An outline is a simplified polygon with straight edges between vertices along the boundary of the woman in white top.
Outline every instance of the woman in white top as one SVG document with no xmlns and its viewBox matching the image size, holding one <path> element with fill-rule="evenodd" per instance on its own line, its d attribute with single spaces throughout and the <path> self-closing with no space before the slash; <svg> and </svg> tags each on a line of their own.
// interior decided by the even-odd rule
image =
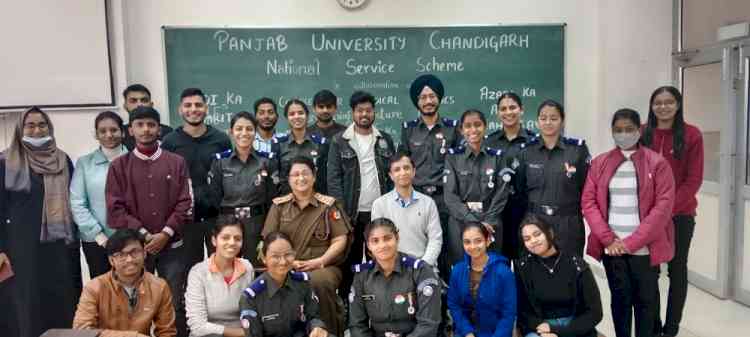
<svg viewBox="0 0 750 337">
<path fill-rule="evenodd" d="M 234 216 L 222 216 L 217 219 L 212 236 L 212 244 L 216 247 L 216 251 L 208 259 L 193 266 L 189 274 L 185 296 L 187 323 L 192 337 L 206 336 L 215 337 L 221 336 L 232 337 L 245 337 L 244 332 L 241 326 L 240 317 L 239 301 L 242 291 L 252 282 L 254 275 L 253 268 L 250 262 L 244 259 L 240 258 L 243 238 L 242 225 Z"/>
</svg>

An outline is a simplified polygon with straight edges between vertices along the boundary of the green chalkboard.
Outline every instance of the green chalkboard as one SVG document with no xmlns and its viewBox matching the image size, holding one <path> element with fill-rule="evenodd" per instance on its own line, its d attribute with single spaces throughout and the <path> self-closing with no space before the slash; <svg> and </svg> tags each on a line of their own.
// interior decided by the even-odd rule
<svg viewBox="0 0 750 337">
<path fill-rule="evenodd" d="M 562 102 L 564 95 L 564 25 L 526 25 L 518 26 L 379 27 L 373 28 L 215 28 L 163 27 L 167 74 L 170 120 L 173 126 L 182 123 L 178 111 L 180 91 L 188 87 L 201 87 L 209 97 L 208 123 L 226 130 L 231 114 L 242 110 L 253 111 L 253 101 L 264 96 L 272 97 L 281 107 L 291 98 L 299 98 L 311 106 L 313 94 L 322 89 L 331 89 L 339 98 L 337 121 L 348 124 L 350 120 L 349 96 L 356 90 L 370 91 L 376 98 L 376 126 L 398 138 L 403 120 L 415 119 L 418 115 L 409 97 L 409 85 L 419 74 L 432 73 L 442 79 L 446 93 L 440 109 L 441 115 L 456 118 L 467 108 L 477 108 L 486 113 L 492 130 L 498 127 L 495 104 L 500 92 L 513 91 L 521 95 L 527 112 L 524 117 L 526 125 L 532 127 L 537 105 L 549 97 Z M 287 130 L 281 110 L 277 131 Z"/>
</svg>

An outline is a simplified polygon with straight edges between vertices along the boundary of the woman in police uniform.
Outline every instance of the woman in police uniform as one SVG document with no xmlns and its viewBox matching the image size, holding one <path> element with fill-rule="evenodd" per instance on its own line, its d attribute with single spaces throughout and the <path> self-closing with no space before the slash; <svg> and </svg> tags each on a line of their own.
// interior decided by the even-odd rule
<svg viewBox="0 0 750 337">
<path fill-rule="evenodd" d="M 277 149 L 279 155 L 278 159 L 280 170 L 280 186 L 279 191 L 281 195 L 291 192 L 287 174 L 291 166 L 292 159 L 301 156 L 311 159 L 315 164 L 316 172 L 315 191 L 323 194 L 327 194 L 326 182 L 327 170 L 327 160 L 329 148 L 328 140 L 320 134 L 312 132 L 308 129 L 309 110 L 306 104 L 298 99 L 292 99 L 284 106 L 284 114 L 288 121 L 289 125 L 290 131 L 284 134 L 277 134 L 273 139 L 274 144 L 273 148 Z"/>
<path fill-rule="evenodd" d="M 544 221 L 553 225 L 561 249 L 575 255 L 582 256 L 585 240 L 584 225 L 580 207 L 581 195 L 589 167 L 590 157 L 589 151 L 583 140 L 561 136 L 565 120 L 565 113 L 562 105 L 553 100 L 546 100 L 539 107 L 537 121 L 540 135 L 528 141 L 519 155 L 520 166 L 518 175 L 519 191 L 525 191 L 528 198 L 528 212 L 539 216 Z"/>
<path fill-rule="evenodd" d="M 444 196 L 450 215 L 447 234 L 444 243 L 450 265 L 454 265 L 463 259 L 464 254 L 461 235 L 464 223 L 471 222 L 480 222 L 493 233 L 496 244 L 492 248 L 499 253 L 502 243 L 502 232 L 501 213 L 507 201 L 510 190 L 511 170 L 505 167 L 503 151 L 488 147 L 484 143 L 487 124 L 484 114 L 477 110 L 471 109 L 464 112 L 460 121 L 460 128 L 466 143 L 458 147 L 449 149 L 449 154 L 446 160 L 446 167 L 444 179 Z"/>
<path fill-rule="evenodd" d="M 398 230 L 393 222 L 385 218 L 379 218 L 374 220 L 365 227 L 365 237 L 367 248 L 375 260 L 353 266 L 355 275 L 351 291 L 349 295 L 350 308 L 349 312 L 351 337 L 400 337 L 404 336 L 419 337 L 436 336 L 441 318 L 440 284 L 432 268 L 422 261 L 398 252 Z"/>
<path fill-rule="evenodd" d="M 292 247 L 291 239 L 285 234 L 280 232 L 271 232 L 265 236 L 262 252 L 264 261 L 267 271 L 257 278 L 249 287 L 245 289 L 240 300 L 241 322 L 246 336 L 259 337 L 300 337 L 304 336 L 315 337 L 324 337 L 329 336 L 324 323 L 320 318 L 318 300 L 309 283 L 309 274 L 302 272 L 292 271 L 296 254 Z"/>
<path fill-rule="evenodd" d="M 257 248 L 267 211 L 276 192 L 278 180 L 278 173 L 273 160 L 275 154 L 254 150 L 253 146 L 257 123 L 254 117 L 245 110 L 234 115 L 231 120 L 229 133 L 235 143 L 235 148 L 218 154 L 208 175 L 208 185 L 213 205 L 219 205 L 222 213 L 232 215 L 241 220 L 244 228 L 243 256 L 254 264 L 258 265 L 257 256 Z"/>
</svg>

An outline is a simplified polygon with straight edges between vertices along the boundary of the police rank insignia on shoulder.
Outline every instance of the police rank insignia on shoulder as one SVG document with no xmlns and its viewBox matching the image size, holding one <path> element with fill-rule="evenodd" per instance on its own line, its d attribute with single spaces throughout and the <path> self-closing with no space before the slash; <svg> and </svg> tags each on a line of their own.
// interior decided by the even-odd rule
<svg viewBox="0 0 750 337">
<path fill-rule="evenodd" d="M 489 147 L 486 147 L 485 150 L 487 153 L 493 156 L 502 156 L 503 152 L 501 149 L 497 149 Z"/>
<path fill-rule="evenodd" d="M 536 134 L 536 135 L 530 138 L 527 142 L 521 143 L 520 148 L 523 149 L 529 146 L 537 144 L 540 142 L 540 138 L 539 134 Z"/>
<path fill-rule="evenodd" d="M 266 280 L 262 278 L 259 278 L 254 281 L 251 285 L 244 289 L 243 293 L 249 297 L 251 298 L 255 298 L 258 294 L 262 293 L 266 288 L 267 287 Z"/>
<path fill-rule="evenodd" d="M 283 143 L 287 142 L 290 138 L 288 133 L 276 133 L 272 138 L 272 142 L 275 143 Z"/>
<path fill-rule="evenodd" d="M 458 123 L 458 121 L 450 118 L 444 117 L 442 120 L 443 124 L 450 127 L 457 127 Z"/>
<path fill-rule="evenodd" d="M 402 126 L 404 127 L 402 128 L 409 128 L 416 127 L 419 123 L 419 119 L 413 119 L 415 120 L 404 121 Z"/>
<path fill-rule="evenodd" d="M 328 206 L 333 206 L 335 202 L 335 198 L 325 195 L 319 193 L 315 193 L 314 196 L 315 199 L 324 204 Z"/>
<path fill-rule="evenodd" d="M 305 272 L 291 271 L 290 272 L 290 276 L 293 280 L 300 281 L 304 281 L 306 282 L 310 280 L 309 274 Z"/>
<path fill-rule="evenodd" d="M 374 261 L 371 260 L 360 264 L 356 264 L 352 266 L 352 270 L 355 274 L 360 272 L 369 270 L 373 268 L 375 264 Z"/>
<path fill-rule="evenodd" d="M 263 158 L 272 159 L 275 157 L 275 153 L 274 152 L 270 152 L 259 150 L 255 150 L 255 152 L 258 156 Z"/>
<path fill-rule="evenodd" d="M 423 262 L 423 260 L 414 258 L 410 256 L 402 256 L 401 261 L 402 266 L 408 267 L 410 268 L 417 269 L 422 266 Z"/>
<path fill-rule="evenodd" d="M 228 149 L 228 150 L 214 154 L 215 159 L 218 159 L 227 158 L 231 156 L 233 152 L 231 149 Z"/>
<path fill-rule="evenodd" d="M 327 142 L 327 138 L 318 134 L 314 132 L 310 134 L 310 139 L 315 143 L 321 145 L 325 144 Z"/>
<path fill-rule="evenodd" d="M 581 146 L 585 145 L 585 141 L 583 139 L 579 139 L 570 137 L 562 137 L 562 142 L 568 145 L 572 145 Z"/>
<path fill-rule="evenodd" d="M 453 148 L 449 148 L 448 151 L 448 153 L 454 155 L 458 154 L 462 154 L 465 152 L 466 148 L 466 147 L 462 145 Z"/>
<path fill-rule="evenodd" d="M 279 205 L 290 201 L 293 200 L 294 197 L 292 193 L 289 193 L 289 194 L 282 196 L 274 198 L 272 201 L 274 204 Z"/>
</svg>

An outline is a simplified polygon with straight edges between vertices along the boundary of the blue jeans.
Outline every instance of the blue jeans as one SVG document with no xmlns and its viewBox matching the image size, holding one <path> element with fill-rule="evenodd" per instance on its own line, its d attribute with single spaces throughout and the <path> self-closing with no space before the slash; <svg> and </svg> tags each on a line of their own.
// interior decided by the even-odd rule
<svg viewBox="0 0 750 337">
<path fill-rule="evenodd" d="M 570 315 L 570 317 L 557 318 L 551 319 L 546 319 L 545 322 L 549 324 L 551 328 L 555 326 L 560 327 L 567 326 L 572 321 L 574 317 Z M 540 335 L 534 332 L 532 332 L 527 334 L 523 337 L 540 337 Z"/>
</svg>

